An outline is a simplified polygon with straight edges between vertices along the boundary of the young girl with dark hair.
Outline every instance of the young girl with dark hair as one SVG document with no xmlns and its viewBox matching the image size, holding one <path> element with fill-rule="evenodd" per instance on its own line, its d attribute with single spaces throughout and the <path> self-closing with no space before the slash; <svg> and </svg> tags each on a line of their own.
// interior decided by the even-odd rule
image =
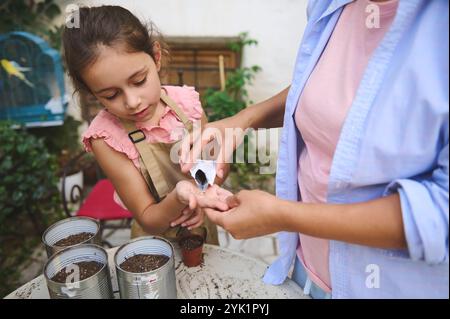
<svg viewBox="0 0 450 319">
<path fill-rule="evenodd" d="M 133 225 L 132 236 L 146 234 L 167 234 L 167 230 L 172 226 L 180 224 L 190 229 L 199 228 L 204 222 L 201 206 L 212 206 L 218 209 L 227 209 L 224 198 L 231 194 L 215 186 L 211 187 L 204 193 L 200 192 L 189 175 L 181 173 L 177 160 L 169 161 L 170 146 L 182 138 L 184 130 L 206 121 L 197 92 L 191 87 L 161 86 L 160 75 L 163 58 L 168 56 L 168 50 L 160 35 L 153 26 L 147 27 L 129 11 L 119 6 L 103 6 L 89 8 L 85 7 L 79 9 L 80 24 L 79 28 L 65 28 L 63 36 L 64 56 L 68 71 L 76 91 L 93 95 L 104 107 L 95 118 L 83 136 L 83 142 L 87 151 L 92 151 L 103 171 L 113 184 L 117 192 L 116 201 L 132 212 L 137 223 Z M 143 164 L 137 144 L 143 140 L 151 148 L 154 158 L 150 161 L 151 168 Z M 218 244 L 216 227 L 208 225 L 207 242 Z M 161 181 L 167 187 L 167 194 L 158 194 L 155 190 Z M 219 184 L 224 180 L 217 178 L 215 182 Z"/>
</svg>

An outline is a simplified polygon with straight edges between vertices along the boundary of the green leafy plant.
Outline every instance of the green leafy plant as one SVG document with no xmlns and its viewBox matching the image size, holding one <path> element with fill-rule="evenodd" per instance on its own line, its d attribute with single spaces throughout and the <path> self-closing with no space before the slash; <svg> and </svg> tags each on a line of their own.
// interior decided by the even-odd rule
<svg viewBox="0 0 450 319">
<path fill-rule="evenodd" d="M 59 50 L 61 46 L 61 35 L 63 27 L 62 25 L 55 25 L 51 22 L 62 13 L 60 8 L 54 0 L 4 0 L 0 2 L 0 15 L 3 19 L 0 19 L 0 34 L 12 31 L 27 31 L 39 35 L 49 42 L 52 47 Z"/>
<path fill-rule="evenodd" d="M 0 297 L 17 286 L 17 281 L 19 277 L 18 266 L 29 258 L 29 254 L 39 241 L 40 236 L 46 227 L 63 217 L 59 193 L 56 186 L 58 179 L 55 173 L 57 169 L 56 157 L 50 154 L 43 141 L 30 134 L 23 129 L 14 129 L 12 123 L 0 122 L 0 138 L 1 142 L 0 151 L 0 280 L 2 284 L 0 288 Z"/>
<path fill-rule="evenodd" d="M 228 73 L 224 91 L 211 89 L 206 89 L 204 97 L 204 103 L 208 116 L 208 121 L 214 121 L 234 115 L 246 107 L 252 101 L 248 101 L 248 92 L 246 86 L 251 85 L 255 75 L 262 69 L 258 66 L 254 65 L 250 67 L 242 67 Z M 230 49 L 241 53 L 244 47 L 248 45 L 257 45 L 257 41 L 252 39 L 248 39 L 248 33 L 241 33 L 237 42 L 230 43 Z"/>
<path fill-rule="evenodd" d="M 206 90 L 203 103 L 210 122 L 222 119 L 233 115 L 244 109 L 247 105 L 252 103 L 248 97 L 247 87 L 251 84 L 257 73 L 261 71 L 261 67 L 257 65 L 249 67 L 242 67 L 228 73 L 224 91 L 210 89 Z M 230 178 L 231 188 L 234 190 L 258 188 L 273 191 L 271 184 L 274 175 L 260 174 L 260 165 L 257 163 L 249 163 L 247 155 L 251 141 L 246 137 L 244 141 L 244 155 L 245 163 L 234 163 L 231 165 Z M 246 46 L 253 45 L 258 45 L 257 41 L 248 37 L 248 33 L 241 33 L 237 42 L 230 43 L 230 49 L 237 52 L 241 53 Z"/>
<path fill-rule="evenodd" d="M 23 217 L 29 218 L 33 221 L 39 233 L 41 231 L 51 213 L 58 210 L 60 202 L 59 193 L 56 186 L 58 181 L 56 174 L 57 168 L 57 162 L 55 156 L 49 153 L 42 140 L 30 134 L 23 129 L 14 130 L 10 123 L 0 122 L 0 140 L 2 141 L 0 151 L 0 234 L 5 234 L 13 230 L 6 226 L 6 221 Z"/>
<path fill-rule="evenodd" d="M 77 120 L 71 116 L 67 116 L 64 121 L 63 125 L 51 127 L 37 128 L 29 129 L 29 132 L 35 136 L 42 139 L 45 145 L 51 154 L 57 155 L 58 169 L 59 172 L 68 162 L 82 151 L 78 129 L 82 122 Z M 67 173 L 74 173 L 80 170 L 80 165 L 74 165 L 72 171 Z"/>
</svg>

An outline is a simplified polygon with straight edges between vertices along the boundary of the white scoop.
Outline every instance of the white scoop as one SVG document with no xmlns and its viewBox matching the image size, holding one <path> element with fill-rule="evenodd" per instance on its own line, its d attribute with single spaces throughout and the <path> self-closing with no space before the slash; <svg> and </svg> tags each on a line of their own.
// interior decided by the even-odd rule
<svg viewBox="0 0 450 319">
<path fill-rule="evenodd" d="M 190 173 L 196 182 L 197 185 L 202 192 L 206 191 L 209 185 L 213 185 L 215 180 L 216 172 L 216 161 L 210 160 L 198 160 L 195 165 L 191 168 Z"/>
</svg>

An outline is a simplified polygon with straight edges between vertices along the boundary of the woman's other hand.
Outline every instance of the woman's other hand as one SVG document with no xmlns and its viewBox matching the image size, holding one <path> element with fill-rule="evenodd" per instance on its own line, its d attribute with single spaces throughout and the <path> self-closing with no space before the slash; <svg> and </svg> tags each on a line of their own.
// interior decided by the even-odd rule
<svg viewBox="0 0 450 319">
<path fill-rule="evenodd" d="M 211 208 L 205 208 L 204 211 L 211 221 L 227 230 L 235 239 L 243 239 L 265 235 L 277 232 L 283 229 L 282 224 L 284 223 L 282 214 L 276 214 L 280 211 L 278 203 L 279 199 L 272 195 L 263 191 L 255 190 L 250 191 L 244 190 L 233 196 L 228 197 L 226 201 L 231 210 L 225 211 L 221 211 Z"/>
</svg>

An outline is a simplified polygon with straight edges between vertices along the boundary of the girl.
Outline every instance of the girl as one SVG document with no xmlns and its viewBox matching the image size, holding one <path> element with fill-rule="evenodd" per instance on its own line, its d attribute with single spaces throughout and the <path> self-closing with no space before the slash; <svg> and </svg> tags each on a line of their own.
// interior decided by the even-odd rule
<svg viewBox="0 0 450 319">
<path fill-rule="evenodd" d="M 121 200 L 116 199 L 132 212 L 135 219 L 142 228 L 134 224 L 132 230 L 132 237 L 146 233 L 162 234 L 172 225 L 181 224 L 191 229 L 198 227 L 203 223 L 203 216 L 199 207 L 206 205 L 226 210 L 223 198 L 228 192 L 218 191 L 218 187 L 211 187 L 203 194 L 197 189 L 193 180 L 180 172 L 180 167 L 170 161 L 168 145 L 180 139 L 186 126 L 206 121 L 199 99 L 199 94 L 189 87 L 161 86 L 159 75 L 163 56 L 167 51 L 159 36 L 153 28 L 147 29 L 130 11 L 118 6 L 84 7 L 79 10 L 80 28 L 65 28 L 63 36 L 63 44 L 67 69 L 77 91 L 93 95 L 104 107 L 95 118 L 83 136 L 83 142 L 87 151 L 92 151 L 105 174 L 112 182 Z M 158 148 L 152 148 L 150 166 L 156 163 L 158 172 L 149 170 L 149 165 L 139 159 L 145 159 L 135 146 L 144 147 L 163 145 Z M 209 227 L 207 242 L 218 244 L 216 227 Z M 166 185 L 169 191 L 165 197 L 160 199 L 157 188 L 160 181 Z M 146 181 L 138 169 L 142 169 L 145 163 L 149 177 Z M 216 179 L 216 183 L 221 183 L 224 179 Z M 153 186 L 151 193 L 147 185 Z M 166 237 L 175 237 L 173 233 Z M 176 188 L 177 181 L 182 181 Z"/>
<path fill-rule="evenodd" d="M 357 0 L 311 1 L 308 7 L 308 23 L 298 55 L 291 86 L 270 99 L 245 109 L 235 116 L 208 125 L 223 131 L 226 127 L 265 128 L 284 126 L 279 153 L 277 175 L 277 197 L 257 190 L 243 191 L 227 201 L 233 208 L 225 213 L 206 208 L 207 215 L 237 238 L 249 238 L 279 231 L 280 256 L 267 271 L 263 281 L 273 284 L 282 284 L 293 264 L 293 279 L 315 298 L 448 298 L 449 294 L 449 108 L 449 76 L 448 0 Z M 183 163 L 187 163 L 187 157 L 194 154 L 182 154 Z"/>
</svg>

